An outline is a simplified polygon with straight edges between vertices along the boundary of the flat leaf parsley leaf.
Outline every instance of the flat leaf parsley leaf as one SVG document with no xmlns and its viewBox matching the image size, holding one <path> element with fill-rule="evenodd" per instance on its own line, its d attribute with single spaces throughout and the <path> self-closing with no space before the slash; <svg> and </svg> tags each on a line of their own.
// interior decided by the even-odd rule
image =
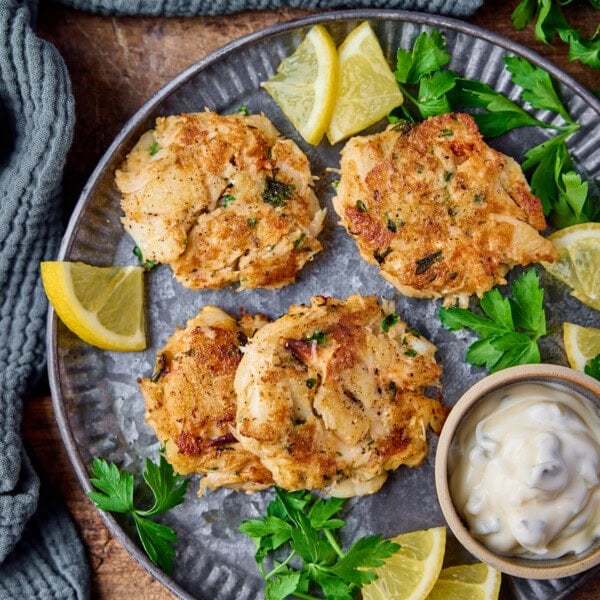
<svg viewBox="0 0 600 600">
<path fill-rule="evenodd" d="M 449 94 L 449 100 L 453 109 L 486 109 L 482 112 L 476 112 L 472 115 L 484 137 L 496 137 L 503 134 L 512 129 L 521 127 L 536 126 L 547 128 L 555 127 L 543 122 L 534 117 L 518 105 L 483 82 L 457 77 L 455 87 Z"/>
<path fill-rule="evenodd" d="M 521 99 L 529 104 L 534 108 L 541 110 L 549 110 L 558 113 L 572 127 L 566 126 L 567 130 L 579 129 L 578 125 L 573 121 L 554 88 L 550 75 L 543 69 L 535 67 L 524 58 L 512 56 L 506 56 L 504 60 L 506 67 L 512 75 L 512 81 L 522 88 Z"/>
<path fill-rule="evenodd" d="M 418 111 L 420 118 L 450 112 L 451 109 L 445 94 L 455 85 L 455 76 L 453 72 L 439 70 L 450 61 L 450 55 L 446 52 L 444 39 L 438 30 L 434 30 L 429 33 L 423 32 L 417 37 L 410 51 L 400 48 L 397 52 L 397 65 L 394 75 L 403 94 Z M 413 115 L 403 103 L 399 109 L 400 113 L 411 121 L 415 120 Z M 391 122 L 397 121 L 400 117 L 392 115 Z"/>
<path fill-rule="evenodd" d="M 563 42 L 569 44 L 569 59 L 579 61 L 593 68 L 600 69 L 600 37 L 597 30 L 589 39 L 581 38 L 581 34 L 570 25 L 561 11 L 560 5 L 570 4 L 570 0 L 522 0 L 516 7 L 511 16 L 514 27 L 518 30 L 524 29 L 527 25 L 535 20 L 534 34 L 537 39 L 547 44 L 552 43 L 554 36 L 558 35 Z M 589 0 L 590 4 L 596 9 L 600 8 L 599 0 Z"/>
<path fill-rule="evenodd" d="M 415 84 L 425 75 L 437 70 L 449 62 L 451 57 L 446 51 L 443 38 L 439 31 L 433 30 L 431 33 L 423 32 L 416 38 L 411 51 L 400 48 L 397 52 L 397 67 L 395 72 L 395 76 L 398 82 Z"/>
<path fill-rule="evenodd" d="M 600 380 L 600 353 L 594 357 L 595 358 L 590 359 L 584 367 L 584 372 L 589 375 L 599 380 Z"/>
<path fill-rule="evenodd" d="M 315 600 L 320 597 L 313 595 L 320 590 L 326 597 L 338 600 L 352 600 L 360 588 L 378 577 L 371 569 L 378 567 L 399 548 L 398 544 L 382 539 L 380 535 L 370 535 L 359 539 L 345 552 L 341 549 L 338 537 L 334 532 L 345 525 L 345 521 L 336 516 L 343 508 L 345 501 L 339 498 L 320 499 L 307 491 L 286 492 L 276 487 L 274 500 L 268 505 L 266 517 L 244 521 L 238 529 L 252 538 L 256 545 L 255 559 L 262 576 L 266 581 L 265 594 L 266 600 L 282 600 L 292 595 L 305 600 Z M 269 559 L 270 571 L 264 564 Z"/>
<path fill-rule="evenodd" d="M 134 507 L 134 476 L 126 470 L 121 470 L 114 464 L 95 457 L 91 470 L 94 477 L 90 480 L 96 491 L 89 492 L 88 496 L 99 509 L 109 512 L 128 514 L 134 521 L 139 538 L 146 553 L 153 562 L 170 575 L 173 570 L 173 562 L 175 551 L 173 544 L 177 539 L 176 533 L 169 527 L 148 519 L 148 517 L 159 515 L 182 503 L 186 492 L 188 481 L 175 474 L 172 468 L 161 454 L 159 464 L 146 460 L 143 477 L 154 499 L 153 506 L 145 511 Z"/>
<path fill-rule="evenodd" d="M 504 298 L 496 288 L 485 293 L 480 300 L 480 306 L 484 315 L 475 314 L 469 310 L 460 308 L 441 308 L 439 314 L 442 324 L 451 331 L 456 331 L 466 327 L 476 332 L 481 338 L 470 346 L 467 352 L 466 360 L 472 364 L 479 366 L 485 365 L 491 373 L 515 365 L 541 362 L 538 340 L 547 334 L 546 320 L 543 304 L 544 291 L 539 286 L 539 279 L 535 271 L 531 269 L 516 279 L 512 285 L 512 297 Z"/>
<path fill-rule="evenodd" d="M 557 128 L 535 118 L 517 104 L 483 82 L 460 77 L 451 70 L 442 69 L 451 58 L 446 51 L 444 38 L 436 29 L 429 33 L 423 32 L 416 38 L 411 51 L 400 48 L 397 52 L 397 67 L 394 74 L 401 90 L 408 101 L 390 115 L 390 120 L 395 123 L 402 117 L 414 122 L 416 116 L 421 119 L 458 110 L 467 110 L 476 109 L 472 115 L 484 137 L 496 137 L 515 127 L 536 126 L 551 128 Z M 414 109 L 410 110 L 410 104 Z"/>
</svg>

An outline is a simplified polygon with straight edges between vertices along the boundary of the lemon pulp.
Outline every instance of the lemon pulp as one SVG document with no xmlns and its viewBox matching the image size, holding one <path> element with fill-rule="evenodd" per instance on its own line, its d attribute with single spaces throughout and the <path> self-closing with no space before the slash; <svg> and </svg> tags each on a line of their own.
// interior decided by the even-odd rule
<svg viewBox="0 0 600 600">
<path fill-rule="evenodd" d="M 589 360 L 600 354 L 600 329 L 590 327 L 586 327 L 571 323 L 565 322 L 563 325 L 563 340 L 568 361 L 571 367 L 580 371 L 584 371 L 585 366 Z"/>
<path fill-rule="evenodd" d="M 146 347 L 144 310 L 143 273 L 142 267 L 97 267 L 79 262 L 55 261 L 41 262 L 42 282 L 47 296 L 58 316 L 69 329 L 87 343 L 104 349 L 126 351 L 141 350 Z"/>
<path fill-rule="evenodd" d="M 476 564 L 453 566 L 442 570 L 427 600 L 496 600 L 499 595 L 501 580 L 500 572 L 484 563 L 474 563 Z"/>
<path fill-rule="evenodd" d="M 390 540 L 400 545 L 399 550 L 387 559 L 384 565 L 373 570 L 379 577 L 361 589 L 363 600 L 421 600 L 427 597 L 433 587 L 441 569 L 445 550 L 446 532 L 445 526 L 401 534 Z"/>
<path fill-rule="evenodd" d="M 332 145 L 364 129 L 377 122 L 402 103 L 403 98 L 395 79 L 375 34 L 368 22 L 364 22 L 350 33 L 338 49 L 340 76 L 340 84 L 337 101 L 326 135 Z"/>
<path fill-rule="evenodd" d="M 549 238 L 558 250 L 559 260 L 554 263 L 542 263 L 547 271 L 572 289 L 572 295 L 582 302 L 595 309 L 600 311 L 600 223 L 584 223 L 565 228 L 551 234 Z"/>
<path fill-rule="evenodd" d="M 330 121 L 337 96 L 338 80 L 338 60 L 335 44 L 326 29 L 319 24 L 310 29 L 307 35 L 295 51 L 281 62 L 275 75 L 261 85 L 273 98 L 287 117 L 306 141 L 313 145 L 318 144 L 323 136 Z"/>
</svg>

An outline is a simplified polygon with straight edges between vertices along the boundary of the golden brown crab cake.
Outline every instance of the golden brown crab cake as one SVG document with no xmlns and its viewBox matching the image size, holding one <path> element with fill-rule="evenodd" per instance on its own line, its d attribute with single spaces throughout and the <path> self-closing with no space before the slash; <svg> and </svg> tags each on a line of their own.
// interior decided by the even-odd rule
<svg viewBox="0 0 600 600">
<path fill-rule="evenodd" d="M 189 320 L 185 329 L 177 330 L 158 354 L 156 368 L 152 377 L 138 380 L 146 403 L 146 419 L 165 448 L 166 459 L 179 474 L 193 473 L 202 474 L 199 494 L 207 488 L 212 490 L 222 487 L 248 491 L 260 490 L 272 485 L 272 476 L 256 456 L 243 448 L 237 441 L 235 435 L 236 396 L 233 387 L 234 375 L 242 356 L 241 348 L 256 329 L 265 322 L 264 318 L 245 315 L 238 322 L 216 306 L 205 306 L 197 316 Z"/>
<path fill-rule="evenodd" d="M 140 249 L 144 259 L 170 264 L 178 281 L 192 289 L 219 288 L 238 281 L 241 288 L 276 288 L 293 282 L 298 272 L 322 247 L 317 237 L 322 228 L 325 211 L 321 209 L 312 187 L 313 180 L 307 158 L 293 141 L 281 138 L 266 116 L 235 114 L 222 116 L 212 112 L 204 112 L 157 118 L 155 128 L 143 135 L 116 173 L 115 181 L 122 195 L 123 224 Z"/>
<path fill-rule="evenodd" d="M 432 117 L 405 130 L 391 128 L 379 134 L 349 139 L 342 152 L 340 182 L 333 203 L 343 225 L 356 241 L 361 255 L 369 263 L 378 264 L 382 275 L 405 295 L 428 298 L 444 297 L 446 305 L 457 300 L 464 306 L 471 294 L 481 295 L 495 285 L 505 283 L 505 275 L 514 266 L 556 259 L 556 251 L 551 242 L 538 233 L 546 227 L 540 200 L 532 194 L 519 165 L 511 158 L 489 147 L 484 141 L 472 117 L 466 114 L 456 113 Z"/>
<path fill-rule="evenodd" d="M 234 385 L 238 398 L 236 436 L 244 448 L 256 454 L 271 472 L 276 485 L 288 490 L 323 489 L 336 496 L 352 496 L 374 493 L 382 486 L 390 471 L 402 465 L 418 466 L 428 453 L 427 428 L 439 432 L 447 411 L 439 401 L 424 396 L 425 387 L 438 385 L 441 370 L 434 358 L 435 346 L 407 327 L 396 314 L 381 307 L 376 298 L 355 295 L 343 300 L 314 296 L 310 305 L 293 305 L 285 315 L 260 329 L 247 345 L 236 374 Z"/>
</svg>

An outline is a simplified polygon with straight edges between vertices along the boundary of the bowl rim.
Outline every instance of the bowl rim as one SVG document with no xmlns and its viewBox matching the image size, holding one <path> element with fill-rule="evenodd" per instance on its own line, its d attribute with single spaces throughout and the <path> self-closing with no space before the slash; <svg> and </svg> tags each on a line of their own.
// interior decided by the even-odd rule
<svg viewBox="0 0 600 600">
<path fill-rule="evenodd" d="M 463 394 L 452 408 L 444 425 L 438 441 L 435 460 L 435 486 L 441 509 L 448 526 L 457 539 L 472 555 L 500 571 L 509 575 L 531 579 L 552 579 L 579 574 L 600 564 L 600 545 L 597 540 L 590 547 L 595 549 L 588 554 L 579 555 L 573 554 L 571 561 L 553 566 L 547 564 L 548 558 L 541 564 L 534 558 L 526 558 L 503 556 L 493 552 L 472 536 L 455 508 L 449 488 L 447 464 L 450 448 L 456 432 L 463 418 L 481 398 L 498 389 L 520 382 L 545 378 L 553 379 L 557 383 L 563 382 L 579 389 L 585 389 L 600 408 L 600 381 L 586 374 L 568 367 L 552 364 L 531 364 L 511 367 L 486 376 L 471 387 Z M 528 564 L 515 562 L 519 558 Z"/>
</svg>

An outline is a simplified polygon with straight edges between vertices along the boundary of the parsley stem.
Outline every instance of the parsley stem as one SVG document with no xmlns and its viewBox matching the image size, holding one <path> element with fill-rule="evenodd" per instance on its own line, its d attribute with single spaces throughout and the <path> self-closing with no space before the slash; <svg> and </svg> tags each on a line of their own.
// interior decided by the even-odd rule
<svg viewBox="0 0 600 600">
<path fill-rule="evenodd" d="M 286 560 L 281 563 L 275 568 L 266 575 L 263 574 L 264 579 L 267 580 L 274 576 L 281 570 L 287 566 L 291 560 L 296 554 L 296 550 L 292 550 L 292 551 L 286 559 Z"/>
<path fill-rule="evenodd" d="M 344 553 L 339 546 L 333 534 L 330 529 L 324 529 L 325 536 L 326 536 L 330 544 L 341 559 L 342 558 L 346 555 Z"/>
<path fill-rule="evenodd" d="M 293 596 L 299 598 L 303 600 L 322 600 L 321 598 L 300 592 L 296 590 L 296 591 L 293 592 Z"/>
<path fill-rule="evenodd" d="M 403 85 L 399 85 L 401 91 L 403 95 L 409 99 L 412 104 L 416 107 L 418 107 L 419 102 L 412 96 L 411 96 Z"/>
</svg>

